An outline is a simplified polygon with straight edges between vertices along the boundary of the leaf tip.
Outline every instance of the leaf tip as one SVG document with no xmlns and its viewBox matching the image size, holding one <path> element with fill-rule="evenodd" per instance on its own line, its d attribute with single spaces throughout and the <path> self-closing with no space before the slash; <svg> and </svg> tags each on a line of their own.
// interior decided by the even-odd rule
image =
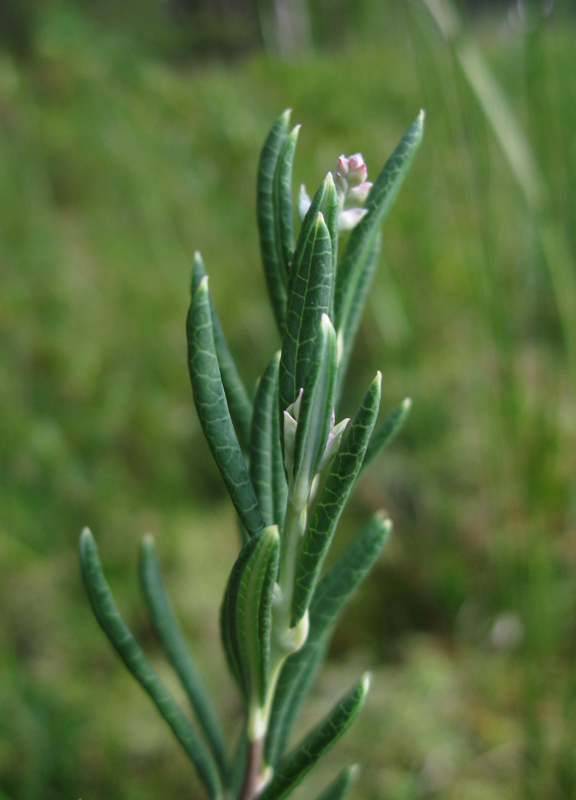
<svg viewBox="0 0 576 800">
<path fill-rule="evenodd" d="M 407 415 L 410 411 L 412 407 L 413 403 L 412 398 L 408 397 L 406 398 L 405 398 L 401 405 L 402 409 L 403 415 Z"/>
<path fill-rule="evenodd" d="M 362 678 L 361 683 L 362 694 L 365 698 L 370 688 L 371 680 L 371 672 L 366 672 Z"/>
<path fill-rule="evenodd" d="M 207 293 L 208 291 L 208 275 L 205 275 L 201 280 L 195 293 L 196 294 L 200 294 L 198 293 L 203 292 Z"/>
</svg>

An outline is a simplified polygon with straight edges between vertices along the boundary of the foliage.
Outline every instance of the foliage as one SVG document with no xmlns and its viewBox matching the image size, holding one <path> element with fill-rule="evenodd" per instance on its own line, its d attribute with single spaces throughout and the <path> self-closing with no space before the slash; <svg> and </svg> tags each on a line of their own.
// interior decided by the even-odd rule
<svg viewBox="0 0 576 800">
<path fill-rule="evenodd" d="M 336 173 L 329 173 L 306 210 L 296 241 L 293 233 L 292 170 L 298 126 L 290 133 L 288 111 L 273 126 L 263 148 L 258 172 L 257 213 L 264 270 L 282 346 L 263 375 L 252 404 L 227 345 L 208 289 L 208 279 L 200 254 L 196 254 L 192 277 L 192 298 L 187 320 L 188 362 L 195 404 L 202 429 L 238 516 L 242 546 L 229 577 L 221 607 L 221 636 L 229 667 L 242 698 L 244 711 L 243 745 L 235 758 L 228 758 L 219 725 L 166 594 L 150 537 L 143 542 L 140 573 L 144 597 L 161 643 L 192 704 L 198 726 L 192 726 L 155 671 L 120 614 L 104 575 L 93 535 L 85 528 L 80 539 L 80 559 L 84 583 L 96 618 L 130 672 L 148 694 L 197 771 L 209 797 L 275 800 L 286 798 L 349 727 L 363 705 L 368 688 L 367 676 L 357 683 L 293 751 L 285 752 L 290 730 L 326 648 L 327 637 L 345 601 L 374 562 L 391 526 L 384 513 L 377 514 L 330 570 L 318 580 L 341 512 L 365 459 L 380 406 L 381 373 L 374 379 L 353 419 L 335 423 L 337 387 L 343 385 L 358 324 L 374 270 L 374 244 L 423 136 L 423 111 L 404 136 L 373 185 L 365 180 L 367 172 L 361 156 L 340 157 Z M 372 439 L 372 450 L 384 447 L 406 416 L 395 414 L 394 423 L 384 422 L 385 434 Z M 326 790 L 330 797 L 341 798 L 349 783 L 349 771 Z M 340 260 L 336 262 L 341 221 L 353 229 Z M 345 210 L 349 195 L 358 203 L 354 212 Z"/>
<path fill-rule="evenodd" d="M 576 565 L 574 542 L 574 398 L 553 288 L 524 196 L 451 49 L 420 2 L 380 11 L 359 48 L 280 65 L 256 57 L 242 63 L 176 69 L 136 56 L 123 44 L 80 25 L 45 24 L 36 34 L 37 60 L 25 67 L 1 57 L 0 190 L 0 319 L 1 603 L 0 786 L 10 799 L 179 797 L 190 794 L 189 765 L 94 630 L 77 577 L 76 532 L 89 519 L 103 553 L 110 584 L 128 622 L 173 695 L 184 702 L 143 616 L 134 584 L 136 546 L 144 531 L 154 533 L 182 626 L 231 735 L 240 713 L 221 661 L 212 614 L 236 552 L 221 482 L 190 407 L 182 326 L 187 300 L 183 293 L 195 247 L 210 255 L 210 285 L 230 347 L 250 389 L 280 341 L 268 309 L 253 230 L 253 175 L 263 130 L 283 100 L 296 109 L 307 136 L 294 167 L 295 182 L 319 182 L 341 151 L 357 148 L 359 127 L 367 164 L 381 164 L 413 108 L 431 108 L 426 140 L 389 222 L 363 325 L 359 328 L 352 386 L 368 386 L 377 365 L 386 365 L 381 405 L 394 409 L 408 390 L 415 400 L 409 426 L 385 459 L 366 472 L 342 517 L 332 546 L 336 558 L 367 514 L 384 506 L 397 523 L 388 550 L 341 621 L 328 651 L 328 662 L 300 720 L 305 729 L 326 713 L 326 696 L 337 697 L 369 663 L 374 678 L 369 701 L 353 730 L 306 780 L 311 795 L 320 793 L 344 761 L 370 764 L 355 783 L 355 797 L 417 798 L 434 787 L 438 797 L 562 798 L 573 794 L 573 630 Z M 480 51 L 532 149 L 549 189 L 548 211 L 574 248 L 574 26 L 555 12 L 543 19 L 489 16 L 464 30 Z M 351 417 L 362 397 L 344 385 L 343 414 Z M 93 706 L 86 707 L 86 675 Z"/>
</svg>

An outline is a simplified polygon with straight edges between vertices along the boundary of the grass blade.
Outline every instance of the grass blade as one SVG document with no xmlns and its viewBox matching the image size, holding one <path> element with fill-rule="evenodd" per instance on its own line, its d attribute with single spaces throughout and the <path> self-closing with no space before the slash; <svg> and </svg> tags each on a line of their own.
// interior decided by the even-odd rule
<svg viewBox="0 0 576 800">
<path fill-rule="evenodd" d="M 307 693 L 325 651 L 331 629 L 345 604 L 376 561 L 387 539 L 392 525 L 380 512 L 369 521 L 347 547 L 340 558 L 326 573 L 317 585 L 310 606 L 310 627 L 305 645 L 297 652 L 288 658 L 279 677 L 271 713 L 270 728 L 265 747 L 265 755 L 268 763 L 275 766 L 285 749 L 288 738 L 300 707 Z"/>
<path fill-rule="evenodd" d="M 170 663 L 178 676 L 193 709 L 198 723 L 204 734 L 217 764 L 223 781 L 227 780 L 227 763 L 225 743 L 221 728 L 204 685 L 188 647 L 178 621 L 175 616 L 163 582 L 152 536 L 146 536 L 142 542 L 140 554 L 140 581 L 147 609 L 155 632 Z"/>
<path fill-rule="evenodd" d="M 393 440 L 403 427 L 411 410 L 412 402 L 410 398 L 406 398 L 383 422 L 377 429 L 369 443 L 365 454 L 361 469 L 366 468 L 371 461 Z"/>
<path fill-rule="evenodd" d="M 379 410 L 381 391 L 381 374 L 377 373 L 376 377 L 366 393 L 353 421 L 348 427 L 323 489 L 314 510 L 312 519 L 303 539 L 299 553 L 295 576 L 292 625 L 296 624 L 304 615 L 309 604 L 321 568 L 329 548 L 342 511 L 361 468 Z"/>
<path fill-rule="evenodd" d="M 188 353 L 190 374 L 195 404 L 204 433 L 228 491 L 243 525 L 251 536 L 263 528 L 264 522 L 232 422 L 227 403 L 216 354 L 210 309 L 208 278 L 204 277 L 193 295 L 187 321 Z"/>
<path fill-rule="evenodd" d="M 335 321 L 338 332 L 343 336 L 345 349 L 351 347 L 350 335 L 357 325 L 357 320 L 361 313 L 363 303 L 359 303 L 359 298 L 366 295 L 368 284 L 365 273 L 370 271 L 375 239 L 383 222 L 390 210 L 423 137 L 424 113 L 422 110 L 400 142 L 387 162 L 372 188 L 364 205 L 368 212 L 353 230 L 338 269 L 335 291 Z"/>
<path fill-rule="evenodd" d="M 281 151 L 288 134 L 290 110 L 286 110 L 275 122 L 266 140 L 260 157 L 257 180 L 257 217 L 260 239 L 260 248 L 268 292 L 279 332 L 283 331 L 286 315 L 287 295 L 286 280 L 279 257 L 274 201 L 274 183 L 276 168 Z"/>
<path fill-rule="evenodd" d="M 234 425 L 242 448 L 247 451 L 250 438 L 250 430 L 252 411 L 252 403 L 227 344 L 222 328 L 211 297 L 210 298 L 210 308 L 215 348 L 227 402 Z M 193 295 L 199 287 L 201 280 L 207 275 L 200 253 L 196 252 L 194 258 L 191 288 Z"/>
<path fill-rule="evenodd" d="M 161 715 L 169 726 L 180 744 L 195 767 L 212 800 L 218 800 L 221 796 L 221 782 L 215 762 L 185 715 L 164 686 L 121 616 L 103 573 L 96 544 L 92 535 L 88 529 L 84 529 L 80 538 L 79 548 L 82 576 L 95 617 L 127 668 L 153 701 Z"/>
<path fill-rule="evenodd" d="M 369 679 L 366 675 L 336 704 L 332 710 L 283 761 L 276 770 L 270 783 L 259 796 L 259 800 L 281 800 L 289 795 L 322 757 L 348 729 L 364 705 L 369 687 Z"/>
</svg>

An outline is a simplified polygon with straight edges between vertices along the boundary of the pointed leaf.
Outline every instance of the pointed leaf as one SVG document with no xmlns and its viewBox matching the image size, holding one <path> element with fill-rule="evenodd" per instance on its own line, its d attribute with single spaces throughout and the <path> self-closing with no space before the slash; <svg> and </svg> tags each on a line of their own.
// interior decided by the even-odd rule
<svg viewBox="0 0 576 800">
<path fill-rule="evenodd" d="M 148 612 L 155 632 L 170 663 L 178 676 L 193 709 L 197 720 L 206 738 L 224 781 L 227 777 L 227 766 L 226 749 L 221 728 L 194 660 L 188 648 L 182 630 L 174 613 L 163 582 L 152 536 L 146 536 L 142 541 L 140 555 L 140 581 Z"/>
<path fill-rule="evenodd" d="M 303 387 L 322 314 L 330 311 L 333 271 L 331 241 L 323 216 L 319 213 L 308 237 L 302 259 L 299 264 L 295 264 L 294 282 L 289 301 L 285 328 L 283 337 L 279 379 L 280 411 L 280 419 L 284 418 L 283 413 L 296 399 L 300 388 Z"/>
<path fill-rule="evenodd" d="M 302 542 L 298 559 L 295 578 L 292 625 L 296 624 L 304 615 L 309 604 L 321 568 L 329 548 L 342 511 L 361 468 L 378 413 L 381 394 L 381 375 L 379 372 L 366 393 L 352 423 L 347 428 L 340 448 L 314 510 L 313 516 Z"/>
<path fill-rule="evenodd" d="M 205 436 L 241 521 L 251 536 L 263 528 L 264 522 L 230 416 L 215 349 L 208 288 L 208 278 L 204 276 L 192 298 L 187 324 L 189 369 L 196 408 Z"/>
<path fill-rule="evenodd" d="M 307 374 L 303 386 L 303 391 L 295 439 L 294 466 L 294 482 L 297 486 L 302 480 L 304 484 L 304 503 L 307 500 L 311 483 L 321 462 L 331 426 L 334 403 L 337 366 L 337 349 L 336 334 L 327 314 L 323 314 L 321 320 Z"/>
<path fill-rule="evenodd" d="M 263 516 L 266 525 L 281 524 L 283 519 L 277 516 L 281 499 L 278 495 L 286 496 L 286 481 L 282 464 L 282 458 L 278 424 L 278 374 L 280 353 L 277 353 L 262 376 L 255 395 L 250 448 L 250 475 Z"/>
<path fill-rule="evenodd" d="M 257 181 L 257 217 L 260 239 L 260 248 L 268 292 L 278 328 L 282 332 L 286 316 L 287 293 L 285 279 L 279 259 L 279 246 L 277 238 L 277 227 L 275 219 L 274 198 L 274 178 L 279 156 L 288 134 L 290 110 L 286 110 L 275 122 L 265 142 L 260 158 Z"/>
<path fill-rule="evenodd" d="M 294 252 L 293 214 L 292 201 L 292 170 L 296 145 L 300 128 L 299 124 L 291 132 L 284 142 L 276 165 L 273 184 L 273 211 L 276 230 L 275 235 L 277 258 L 280 268 L 283 283 L 287 286 L 291 263 Z"/>
<path fill-rule="evenodd" d="M 97 620 L 128 669 L 150 697 L 180 744 L 195 767 L 212 800 L 218 800 L 221 796 L 221 784 L 216 765 L 207 749 L 180 708 L 160 680 L 120 614 L 103 573 L 96 544 L 89 530 L 84 528 L 80 538 L 79 549 L 82 575 L 91 605 Z"/>
<path fill-rule="evenodd" d="M 315 800 L 341 800 L 346 794 L 358 771 L 356 765 L 344 769 L 340 774 Z"/>
<path fill-rule="evenodd" d="M 259 800 L 281 800 L 289 795 L 322 757 L 348 729 L 364 705 L 369 686 L 369 678 L 365 676 L 335 705 L 333 709 L 281 763 L 275 772 L 270 783 L 259 796 Z"/>
<path fill-rule="evenodd" d="M 412 402 L 410 398 L 406 398 L 384 421 L 376 430 L 368 446 L 362 465 L 362 470 L 395 438 L 402 428 L 411 410 Z"/>
<path fill-rule="evenodd" d="M 361 530 L 344 551 L 341 557 L 326 573 L 317 585 L 310 607 L 309 633 L 305 644 L 300 650 L 288 658 L 283 667 L 279 677 L 272 708 L 269 730 L 265 747 L 266 761 L 274 767 L 284 750 L 299 709 L 313 680 L 326 648 L 330 631 L 344 605 L 376 561 L 390 532 L 391 524 L 382 514 L 376 514 Z"/>
<path fill-rule="evenodd" d="M 230 667 L 246 702 L 264 706 L 269 676 L 271 614 L 274 585 L 277 573 L 280 542 L 277 526 L 273 525 L 256 534 L 243 548 L 232 570 L 226 590 L 221 615 L 222 637 Z"/>
<path fill-rule="evenodd" d="M 250 437 L 250 430 L 252 410 L 252 403 L 229 349 L 217 314 L 210 296 L 210 307 L 215 349 L 229 410 L 242 448 L 247 451 Z M 193 296 L 206 274 L 200 253 L 196 252 L 194 257 L 191 288 Z"/>
<path fill-rule="evenodd" d="M 332 240 L 336 234 L 336 244 L 332 241 L 333 266 L 336 262 L 338 225 L 338 198 L 332 174 L 328 173 L 314 196 L 302 222 L 293 256 L 288 285 L 288 298 L 291 294 L 295 277 L 299 272 L 303 258 L 306 251 L 308 240 L 317 221 L 318 213 L 322 213 Z"/>
<path fill-rule="evenodd" d="M 391 208 L 398 192 L 406 176 L 415 154 L 422 140 L 424 119 L 424 112 L 420 113 L 398 145 L 374 184 L 364 205 L 368 212 L 353 230 L 339 266 L 335 290 L 335 319 L 337 330 L 345 335 L 356 326 L 351 316 L 353 311 L 356 318 L 361 312 L 358 301 L 358 293 L 366 294 L 367 284 L 364 274 L 367 269 L 373 249 L 373 244 L 381 225 Z"/>
</svg>

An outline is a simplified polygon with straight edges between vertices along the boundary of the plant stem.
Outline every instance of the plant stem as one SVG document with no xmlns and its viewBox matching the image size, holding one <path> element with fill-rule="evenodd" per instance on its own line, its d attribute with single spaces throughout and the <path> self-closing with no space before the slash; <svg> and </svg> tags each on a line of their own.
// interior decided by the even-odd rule
<svg viewBox="0 0 576 800">
<path fill-rule="evenodd" d="M 245 772 L 241 789 L 238 800 L 253 800 L 259 790 L 260 774 L 264 744 L 264 738 L 260 738 L 259 740 L 248 743 Z"/>
</svg>

